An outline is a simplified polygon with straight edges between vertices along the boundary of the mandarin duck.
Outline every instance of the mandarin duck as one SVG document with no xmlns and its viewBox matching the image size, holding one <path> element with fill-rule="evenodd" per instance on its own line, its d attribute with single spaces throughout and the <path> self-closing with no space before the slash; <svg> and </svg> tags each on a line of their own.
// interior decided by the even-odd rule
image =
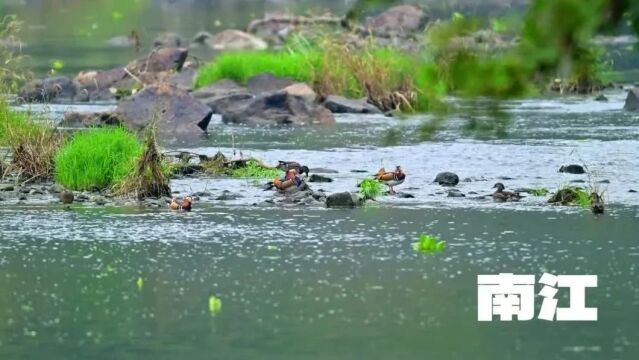
<svg viewBox="0 0 639 360">
<path fill-rule="evenodd" d="M 375 176 L 374 179 L 382 183 L 389 187 L 389 194 L 396 194 L 393 187 L 397 186 L 401 184 L 405 181 L 406 175 L 403 171 L 400 166 L 397 166 L 395 171 L 391 172 L 388 172 L 382 167 Z"/>
<path fill-rule="evenodd" d="M 496 189 L 492 196 L 494 200 L 498 202 L 514 202 L 518 201 L 523 197 L 517 192 L 504 191 L 505 187 L 502 183 L 497 183 L 492 187 Z"/>
<path fill-rule="evenodd" d="M 176 211 L 183 211 L 187 212 L 191 211 L 192 207 L 193 199 L 189 196 L 188 196 L 183 199 L 179 201 L 174 198 L 171 201 L 168 206 L 171 210 Z"/>
<path fill-rule="evenodd" d="M 603 214 L 605 210 L 603 197 L 596 192 L 592 192 L 590 196 L 591 206 L 591 211 L 595 214 Z"/>
<path fill-rule="evenodd" d="M 308 176 L 310 169 L 306 166 L 300 164 L 300 163 L 292 161 L 286 162 L 288 161 L 278 161 L 278 165 L 275 167 L 278 169 L 285 172 L 286 173 L 290 170 L 296 170 L 299 175 L 303 174 L 306 176 Z"/>
<path fill-rule="evenodd" d="M 264 190 L 266 191 L 274 188 L 280 191 L 289 191 L 295 189 L 301 189 L 305 183 L 300 177 L 295 169 L 289 169 L 284 177 L 285 178 L 276 178 L 271 182 L 269 182 Z"/>
</svg>

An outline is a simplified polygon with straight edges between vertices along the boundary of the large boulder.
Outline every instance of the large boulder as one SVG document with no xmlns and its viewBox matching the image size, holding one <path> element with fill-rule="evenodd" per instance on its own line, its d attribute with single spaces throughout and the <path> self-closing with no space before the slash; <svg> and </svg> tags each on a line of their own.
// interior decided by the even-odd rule
<svg viewBox="0 0 639 360">
<path fill-rule="evenodd" d="M 226 95 L 220 95 L 200 100 L 210 107 L 214 114 L 221 114 L 226 113 L 239 108 L 246 105 L 247 103 L 255 98 L 255 95 L 250 94 L 246 93 L 239 92 L 237 93 L 233 93 Z"/>
<path fill-rule="evenodd" d="M 639 111 L 639 87 L 635 87 L 635 88 L 628 91 L 628 94 L 625 102 L 624 109 L 628 111 Z"/>
<path fill-rule="evenodd" d="M 457 174 L 450 172 L 444 172 L 437 174 L 437 175 L 434 181 L 440 185 L 445 186 L 456 186 L 459 182 L 459 178 Z"/>
<path fill-rule="evenodd" d="M 306 101 L 313 102 L 317 99 L 317 95 L 311 87 L 305 83 L 296 83 L 286 87 L 281 90 L 290 95 L 304 98 Z"/>
<path fill-rule="evenodd" d="M 162 84 L 147 87 L 130 98 L 120 102 L 116 111 L 117 115 L 126 125 L 134 130 L 140 130 L 146 128 L 154 118 L 158 120 L 158 127 L 161 133 L 174 135 L 191 134 L 196 134 L 206 131 L 211 118 L 212 112 L 210 108 L 193 97 L 189 93 L 167 84 Z"/>
<path fill-rule="evenodd" d="M 249 91 L 240 85 L 236 82 L 232 80 L 227 79 L 223 79 L 205 87 L 200 88 L 192 92 L 193 96 L 199 99 L 204 99 L 233 94 L 238 93 L 245 93 Z"/>
<path fill-rule="evenodd" d="M 169 71 L 173 70 L 177 71 L 181 70 L 188 56 L 188 49 L 184 48 L 168 47 L 162 48 L 154 49 L 148 56 L 135 60 L 127 65 L 127 69 L 134 74 L 138 74 L 148 72 L 156 72 Z"/>
<path fill-rule="evenodd" d="M 347 192 L 342 192 L 338 193 L 334 193 L 326 197 L 326 206 L 329 208 L 353 208 L 363 203 L 362 199 L 360 198 L 358 194 Z"/>
<path fill-rule="evenodd" d="M 217 51 L 240 50 L 263 50 L 268 48 L 268 44 L 263 40 L 251 34 L 238 30 L 232 29 L 228 29 L 212 35 L 206 32 L 201 32 L 196 35 L 193 42 L 197 44 L 205 44 L 212 49 Z"/>
<path fill-rule="evenodd" d="M 286 78 L 276 76 L 270 73 L 262 73 L 254 76 L 248 79 L 247 84 L 247 88 L 249 92 L 253 94 L 258 95 L 275 92 L 283 89 L 296 83 L 293 80 Z"/>
<path fill-rule="evenodd" d="M 110 88 L 133 88 L 136 84 L 136 80 L 130 77 L 127 73 L 124 68 L 116 68 L 111 70 L 99 71 L 89 71 L 81 72 L 75 77 L 73 81 L 77 88 L 76 101 L 96 101 L 115 100 L 115 95 Z"/>
<path fill-rule="evenodd" d="M 332 114 L 329 110 L 322 106 L 306 100 L 302 97 L 289 95 L 287 92 L 276 92 L 276 93 L 258 96 L 253 99 L 227 110 L 222 113 L 222 121 L 226 123 L 260 125 L 281 125 L 285 124 L 296 125 L 317 125 L 333 124 L 335 120 Z"/>
<path fill-rule="evenodd" d="M 565 165 L 560 167 L 559 171 L 560 173 L 577 174 L 585 174 L 586 172 L 583 166 L 575 164 L 570 164 L 572 165 Z"/>
<path fill-rule="evenodd" d="M 57 77 L 54 77 L 36 80 L 27 83 L 22 90 L 19 95 L 25 102 L 50 102 L 56 100 L 72 100 L 76 93 L 76 88 L 70 78 L 62 76 Z"/>
<path fill-rule="evenodd" d="M 64 115 L 61 125 L 69 127 L 95 127 L 109 125 L 118 126 L 123 124 L 116 114 L 109 112 L 100 112 L 96 113 L 86 112 L 66 112 Z"/>
<path fill-rule="evenodd" d="M 323 104 L 324 106 L 334 113 L 347 113 L 370 114 L 380 114 L 381 112 L 378 108 L 373 105 L 369 104 L 365 99 L 349 99 L 341 96 L 333 95 L 329 95 L 325 100 Z"/>
<path fill-rule="evenodd" d="M 318 28 L 335 30 L 342 29 L 343 18 L 331 16 L 316 16 L 312 17 L 300 16 L 284 13 L 269 14 L 267 13 L 264 18 L 251 21 L 247 28 L 247 32 L 266 40 L 270 43 L 277 44 L 282 44 L 291 34 L 296 33 L 315 35 L 318 33 Z"/>
<path fill-rule="evenodd" d="M 414 5 L 400 5 L 391 8 L 384 12 L 372 18 L 368 21 L 367 26 L 373 34 L 377 36 L 390 37 L 419 32 L 423 31 L 429 20 L 429 18 L 422 8 Z"/>
</svg>

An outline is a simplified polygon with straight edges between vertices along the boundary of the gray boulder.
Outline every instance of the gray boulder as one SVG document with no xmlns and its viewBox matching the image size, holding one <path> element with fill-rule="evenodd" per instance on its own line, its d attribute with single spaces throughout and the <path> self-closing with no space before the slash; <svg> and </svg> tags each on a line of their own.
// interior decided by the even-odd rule
<svg viewBox="0 0 639 360">
<path fill-rule="evenodd" d="M 375 36 L 389 37 L 419 32 L 423 31 L 429 20 L 429 18 L 422 8 L 414 5 L 400 5 L 391 8 L 384 12 L 372 18 L 368 21 L 367 26 Z"/>
<path fill-rule="evenodd" d="M 209 98 L 203 99 L 201 101 L 210 107 L 214 114 L 221 114 L 231 112 L 234 110 L 237 110 L 243 106 L 246 106 L 249 102 L 255 98 L 255 96 L 251 94 L 245 93 L 233 93 L 226 95 L 221 95 Z"/>
<path fill-rule="evenodd" d="M 184 48 L 167 47 L 163 48 L 154 49 L 148 56 L 135 60 L 127 65 L 127 69 L 134 74 L 139 74 L 147 72 L 160 72 L 173 70 L 177 71 L 181 70 L 188 56 L 188 49 Z"/>
<path fill-rule="evenodd" d="M 117 116 L 129 127 L 135 130 L 144 129 L 154 119 L 158 119 L 158 128 L 161 133 L 173 135 L 196 134 L 206 131 L 211 118 L 212 112 L 210 108 L 193 97 L 188 93 L 173 86 L 162 84 L 147 87 L 133 96 L 120 102 L 116 111 Z"/>
<path fill-rule="evenodd" d="M 295 81 L 285 78 L 277 77 L 270 73 L 263 73 L 254 76 L 249 79 L 247 83 L 248 92 L 257 95 L 263 95 L 261 94 L 276 92 L 295 84 Z"/>
<path fill-rule="evenodd" d="M 232 80 L 226 79 L 222 79 L 212 84 L 198 89 L 192 92 L 192 95 L 196 98 L 200 99 L 204 99 L 227 95 L 237 93 L 245 93 L 249 91 L 240 85 L 236 82 Z"/>
<path fill-rule="evenodd" d="M 56 77 L 46 78 L 32 81 L 26 84 L 19 95 L 25 102 L 50 102 L 56 100 L 72 100 L 76 93 L 76 88 L 71 79 L 63 76 L 58 76 Z"/>
<path fill-rule="evenodd" d="M 356 194 L 348 192 L 342 192 L 340 193 L 336 193 L 329 195 L 326 199 L 326 206 L 329 208 L 353 208 L 362 204 L 363 200 Z"/>
<path fill-rule="evenodd" d="M 232 29 L 228 29 L 213 35 L 207 32 L 201 32 L 197 34 L 193 40 L 194 43 L 207 46 L 214 50 L 220 51 L 235 50 L 263 50 L 268 48 L 268 44 L 263 40 L 255 36 L 239 30 Z"/>
<path fill-rule="evenodd" d="M 333 95 L 329 95 L 324 102 L 323 105 L 333 113 L 346 113 L 369 114 L 380 114 L 381 112 L 378 108 L 370 104 L 364 99 L 349 99 L 341 96 Z"/>
<path fill-rule="evenodd" d="M 109 125 L 118 126 L 123 124 L 116 114 L 109 112 L 100 112 L 96 113 L 86 112 L 68 112 L 64 114 L 63 120 L 59 123 L 63 126 L 72 127 L 88 127 L 111 126 Z"/>
<path fill-rule="evenodd" d="M 456 186 L 459 182 L 459 178 L 457 174 L 450 172 L 442 172 L 437 175 L 434 181 L 440 185 L 445 186 Z"/>
<path fill-rule="evenodd" d="M 624 110 L 631 111 L 639 111 L 639 87 L 636 87 L 628 91 L 628 94 L 625 102 L 624 109 Z"/>
<path fill-rule="evenodd" d="M 73 82 L 77 88 L 76 101 L 97 101 L 114 100 L 116 96 L 111 90 L 111 88 L 132 88 L 137 85 L 136 81 L 128 75 L 123 67 L 102 71 L 89 71 L 81 72 L 74 78 Z"/>
<path fill-rule="evenodd" d="M 585 174 L 586 172 L 583 166 L 574 164 L 569 165 L 561 166 L 559 170 L 560 173 L 579 174 Z"/>
<path fill-rule="evenodd" d="M 222 112 L 222 121 L 226 123 L 260 125 L 320 125 L 333 124 L 335 120 L 331 112 L 322 106 L 308 101 L 301 97 L 289 95 L 285 92 L 278 92 L 271 94 L 257 96 L 253 99 L 226 110 Z"/>
<path fill-rule="evenodd" d="M 309 178 L 308 182 L 313 183 L 329 183 L 333 182 L 333 179 L 328 177 L 316 174 L 312 174 Z"/>
</svg>

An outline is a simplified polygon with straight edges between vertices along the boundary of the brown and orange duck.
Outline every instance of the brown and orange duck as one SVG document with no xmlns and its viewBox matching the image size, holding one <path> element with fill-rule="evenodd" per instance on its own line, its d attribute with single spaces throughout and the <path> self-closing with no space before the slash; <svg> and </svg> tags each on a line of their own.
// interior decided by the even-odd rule
<svg viewBox="0 0 639 360">
<path fill-rule="evenodd" d="M 192 210 L 193 199 L 189 196 L 188 196 L 180 200 L 175 199 L 174 197 L 168 205 L 169 207 L 172 211 L 181 211 L 188 212 Z"/>
<path fill-rule="evenodd" d="M 378 181 L 384 184 L 389 187 L 389 194 L 396 194 L 394 187 L 399 185 L 403 183 L 406 179 L 406 175 L 400 166 L 396 166 L 396 171 L 388 172 L 382 167 L 375 176 L 374 178 Z"/>
<path fill-rule="evenodd" d="M 285 172 L 287 174 L 289 170 L 295 170 L 300 176 L 303 174 L 306 176 L 308 176 L 310 169 L 306 166 L 300 164 L 300 163 L 293 161 L 278 161 L 278 165 L 275 167 L 278 169 Z"/>
<path fill-rule="evenodd" d="M 284 178 L 276 178 L 271 182 L 267 184 L 264 190 L 266 191 L 274 188 L 280 191 L 290 191 L 296 189 L 300 189 L 304 186 L 304 182 L 299 175 L 297 170 L 293 169 L 290 169 L 286 171 Z"/>
</svg>

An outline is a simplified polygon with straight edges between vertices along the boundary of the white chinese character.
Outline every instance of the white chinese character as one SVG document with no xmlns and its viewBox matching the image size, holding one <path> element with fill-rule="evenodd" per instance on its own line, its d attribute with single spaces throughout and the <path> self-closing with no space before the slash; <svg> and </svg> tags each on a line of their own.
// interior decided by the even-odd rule
<svg viewBox="0 0 639 360">
<path fill-rule="evenodd" d="M 557 276 L 545 273 L 540 278 L 539 282 L 545 285 L 538 294 L 544 298 L 538 318 L 544 320 L 553 321 L 556 313 L 556 321 L 596 321 L 598 317 L 598 308 L 585 308 L 585 288 L 590 287 L 597 287 L 597 275 L 561 275 Z M 557 308 L 558 300 L 554 298 L 558 290 L 553 286 L 570 288 L 570 306 L 567 308 Z"/>
<path fill-rule="evenodd" d="M 512 321 L 513 316 L 517 315 L 517 320 L 522 321 L 531 320 L 534 316 L 534 285 L 535 279 L 534 275 L 515 275 L 511 273 L 502 273 L 498 275 L 478 275 L 478 321 L 492 321 L 494 315 L 499 315 L 501 321 Z"/>
</svg>

